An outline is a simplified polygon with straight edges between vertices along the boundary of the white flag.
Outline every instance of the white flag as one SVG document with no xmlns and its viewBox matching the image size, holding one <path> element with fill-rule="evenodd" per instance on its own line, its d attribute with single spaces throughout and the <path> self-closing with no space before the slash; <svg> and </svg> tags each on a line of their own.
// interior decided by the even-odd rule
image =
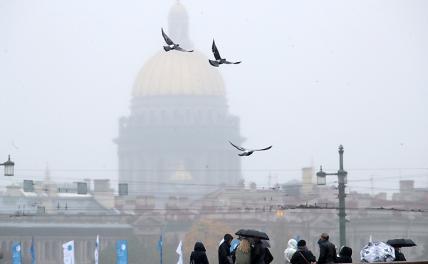
<svg viewBox="0 0 428 264">
<path fill-rule="evenodd" d="M 182 241 L 180 241 L 178 247 L 177 246 L 176 252 L 179 256 L 179 258 L 177 264 L 183 264 L 183 260 L 182 245 Z"/>
<path fill-rule="evenodd" d="M 64 264 L 75 264 L 74 251 L 74 240 L 71 241 L 67 242 L 63 245 L 63 246 Z"/>
<path fill-rule="evenodd" d="M 99 235 L 97 235 L 96 240 L 94 255 L 95 260 L 95 264 L 98 264 L 99 254 Z"/>
</svg>

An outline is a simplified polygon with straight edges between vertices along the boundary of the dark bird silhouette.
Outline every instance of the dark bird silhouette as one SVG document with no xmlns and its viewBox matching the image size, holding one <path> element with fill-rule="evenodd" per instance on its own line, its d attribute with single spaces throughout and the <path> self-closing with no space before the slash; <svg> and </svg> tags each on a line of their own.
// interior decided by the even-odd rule
<svg viewBox="0 0 428 264">
<path fill-rule="evenodd" d="M 273 147 L 271 146 L 261 149 L 248 149 L 234 145 L 233 143 L 229 141 L 230 144 L 237 149 L 243 152 L 237 155 L 242 156 L 249 156 L 254 153 L 252 152 L 259 151 L 263 151 L 268 150 Z"/>
<path fill-rule="evenodd" d="M 209 58 L 209 63 L 213 66 L 217 67 L 221 64 L 238 64 L 242 62 L 240 61 L 236 62 L 232 62 L 225 60 L 227 59 L 221 58 L 221 57 L 219 52 L 216 46 L 214 39 L 213 38 L 212 51 L 214 55 L 215 59 L 216 60 L 210 60 Z"/>
<path fill-rule="evenodd" d="M 193 52 L 193 50 L 186 50 L 180 47 L 179 44 L 174 43 L 166 34 L 161 27 L 162 35 L 165 41 L 168 45 L 169 46 L 163 46 L 163 47 L 165 51 L 176 50 L 184 52 Z"/>
</svg>

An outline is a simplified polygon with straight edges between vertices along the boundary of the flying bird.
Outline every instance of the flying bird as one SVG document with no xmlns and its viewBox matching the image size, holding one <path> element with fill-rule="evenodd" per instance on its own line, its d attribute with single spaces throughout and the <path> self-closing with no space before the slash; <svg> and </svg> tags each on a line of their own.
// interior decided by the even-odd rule
<svg viewBox="0 0 428 264">
<path fill-rule="evenodd" d="M 243 152 L 237 155 L 242 156 L 249 156 L 254 153 L 252 152 L 259 151 L 263 151 L 268 150 L 273 147 L 271 146 L 261 149 L 245 149 L 245 148 L 234 145 L 233 143 L 229 141 L 230 144 L 237 149 Z"/>
<path fill-rule="evenodd" d="M 163 47 L 165 51 L 176 50 L 184 52 L 193 52 L 193 50 L 186 50 L 180 47 L 179 44 L 174 43 L 166 34 L 161 27 L 162 35 L 165 41 L 168 45 L 169 46 L 163 46 Z"/>
<path fill-rule="evenodd" d="M 242 62 L 240 61 L 236 62 L 232 62 L 228 61 L 224 58 L 221 58 L 220 54 L 216 46 L 214 39 L 213 38 L 212 51 L 214 55 L 215 59 L 216 60 L 210 60 L 209 58 L 209 63 L 213 66 L 217 67 L 221 64 L 238 64 Z"/>
</svg>

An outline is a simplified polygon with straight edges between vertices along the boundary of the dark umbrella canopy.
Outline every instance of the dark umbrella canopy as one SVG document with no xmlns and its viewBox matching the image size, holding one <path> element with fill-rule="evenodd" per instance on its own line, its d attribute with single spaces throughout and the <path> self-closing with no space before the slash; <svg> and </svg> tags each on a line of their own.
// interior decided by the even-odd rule
<svg viewBox="0 0 428 264">
<path fill-rule="evenodd" d="M 239 236 L 246 237 L 250 237 L 257 238 L 265 240 L 269 240 L 269 238 L 267 234 L 263 232 L 251 229 L 239 229 L 235 234 Z"/>
<path fill-rule="evenodd" d="M 392 240 L 388 240 L 387 243 L 388 244 L 394 247 L 412 247 L 417 245 L 410 239 L 390 239 Z"/>
</svg>

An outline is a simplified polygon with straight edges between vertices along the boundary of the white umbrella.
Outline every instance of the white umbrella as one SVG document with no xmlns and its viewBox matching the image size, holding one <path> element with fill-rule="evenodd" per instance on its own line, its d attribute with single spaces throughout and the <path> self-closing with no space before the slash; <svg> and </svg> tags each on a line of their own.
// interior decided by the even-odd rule
<svg viewBox="0 0 428 264">
<path fill-rule="evenodd" d="M 364 247 L 363 248 L 360 253 L 362 263 L 363 262 L 367 262 L 371 263 L 376 262 L 391 262 L 395 260 L 395 253 L 394 248 L 387 244 L 383 242 L 377 241 L 379 242 L 370 242 Z"/>
</svg>

